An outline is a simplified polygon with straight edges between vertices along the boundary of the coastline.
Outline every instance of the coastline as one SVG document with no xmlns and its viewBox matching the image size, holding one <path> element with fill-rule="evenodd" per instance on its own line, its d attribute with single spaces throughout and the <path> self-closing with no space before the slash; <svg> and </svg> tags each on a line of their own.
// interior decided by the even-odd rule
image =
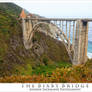
<svg viewBox="0 0 92 92">
<path fill-rule="evenodd" d="M 87 55 L 89 59 L 92 59 L 92 53 L 88 52 Z"/>
</svg>

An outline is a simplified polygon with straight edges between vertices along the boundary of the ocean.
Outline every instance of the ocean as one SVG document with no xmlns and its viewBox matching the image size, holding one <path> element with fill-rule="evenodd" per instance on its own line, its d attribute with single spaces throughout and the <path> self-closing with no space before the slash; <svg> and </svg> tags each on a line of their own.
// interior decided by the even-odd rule
<svg viewBox="0 0 92 92">
<path fill-rule="evenodd" d="M 89 58 L 92 58 L 92 28 L 89 28 L 88 37 L 88 53 L 87 54 Z"/>
</svg>

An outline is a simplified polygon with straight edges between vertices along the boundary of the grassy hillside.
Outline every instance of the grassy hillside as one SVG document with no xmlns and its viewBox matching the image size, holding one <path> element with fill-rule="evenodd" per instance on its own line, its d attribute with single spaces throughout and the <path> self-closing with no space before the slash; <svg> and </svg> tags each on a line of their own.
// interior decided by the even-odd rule
<svg viewBox="0 0 92 92">
<path fill-rule="evenodd" d="M 17 20 L 16 19 L 19 14 L 21 10 L 22 9 L 14 4 L 10 3 L 6 4 L 7 3 L 1 4 L 0 2 L 0 77 L 4 76 L 19 75 L 30 75 L 42 73 L 46 74 L 46 72 L 50 72 L 56 69 L 56 67 L 63 67 L 61 66 L 67 65 L 67 61 L 70 66 L 71 64 L 69 62 L 69 58 L 66 50 L 64 46 L 61 42 L 54 39 L 50 37 L 45 35 L 44 33 L 38 32 L 37 32 L 33 38 L 33 46 L 30 50 L 26 50 L 23 44 L 23 40 L 22 33 L 21 23 Z M 63 62 L 63 65 L 62 64 Z"/>
<path fill-rule="evenodd" d="M 2 10 L 11 15 L 12 16 L 17 16 L 18 17 L 19 16 L 22 9 L 22 8 L 12 3 L 0 3 L 0 10 Z"/>
<path fill-rule="evenodd" d="M 88 61 L 85 65 L 73 66 L 64 67 L 60 68 L 56 68 L 56 69 L 49 73 L 47 72 L 44 76 L 44 74 L 37 75 L 25 76 L 14 76 L 6 77 L 8 76 L 0 78 L 0 82 L 7 83 L 15 83 L 13 82 L 18 83 L 92 83 L 92 59 L 90 60 L 88 60 Z"/>
</svg>

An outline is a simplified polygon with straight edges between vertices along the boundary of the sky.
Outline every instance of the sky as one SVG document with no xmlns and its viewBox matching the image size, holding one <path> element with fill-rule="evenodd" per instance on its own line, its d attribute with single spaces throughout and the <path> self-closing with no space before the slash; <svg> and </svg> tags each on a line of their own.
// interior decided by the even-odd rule
<svg viewBox="0 0 92 92">
<path fill-rule="evenodd" d="M 72 1 L 67 0 L 69 1 L 65 0 L 60 0 L 62 1 L 56 0 L 45 1 L 43 0 L 44 1 L 38 0 L 37 1 L 35 0 L 34 1 L 26 2 L 21 1 L 23 2 L 15 2 L 15 3 L 23 8 L 24 8 L 30 12 L 31 13 L 40 14 L 38 15 L 44 16 L 50 18 L 92 18 L 92 1 L 90 0 L 91 1 L 87 0 L 82 0 L 78 1 L 80 0 L 75 1 L 73 0 L 74 1 L 70 0 Z"/>
</svg>

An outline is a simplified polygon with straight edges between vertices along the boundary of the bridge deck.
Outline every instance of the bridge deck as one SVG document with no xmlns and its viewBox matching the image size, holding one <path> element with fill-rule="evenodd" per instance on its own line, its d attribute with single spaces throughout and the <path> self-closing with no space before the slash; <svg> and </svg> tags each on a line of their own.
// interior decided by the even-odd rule
<svg viewBox="0 0 92 92">
<path fill-rule="evenodd" d="M 92 22 L 92 18 L 26 18 L 27 21 L 27 19 L 30 20 L 37 20 L 50 21 L 75 21 L 80 20 L 87 21 L 91 22 L 90 21 Z"/>
</svg>

